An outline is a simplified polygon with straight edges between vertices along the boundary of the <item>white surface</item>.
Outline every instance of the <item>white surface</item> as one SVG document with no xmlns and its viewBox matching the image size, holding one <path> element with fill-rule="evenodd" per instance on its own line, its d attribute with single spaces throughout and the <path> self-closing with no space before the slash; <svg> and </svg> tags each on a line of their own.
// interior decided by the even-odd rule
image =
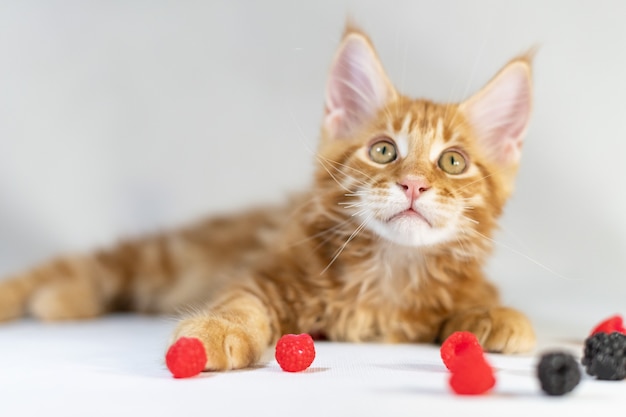
<svg viewBox="0 0 626 417">
<path fill-rule="evenodd" d="M 316 342 L 316 358 L 310 369 L 303 373 L 293 374 L 281 371 L 269 350 L 262 364 L 255 369 L 224 373 L 205 373 L 198 377 L 182 380 L 172 378 L 163 363 L 164 345 L 174 324 L 168 319 L 120 315 L 91 322 L 47 325 L 30 321 L 0 327 L 0 415 L 5 416 L 172 416 L 361 416 L 526 416 L 541 412 L 575 415 L 582 412 L 600 413 L 622 407 L 626 382 L 600 382 L 585 376 L 577 388 L 567 396 L 555 398 L 542 394 L 534 373 L 539 352 L 557 348 L 579 355 L 582 351 L 580 340 L 558 340 L 542 333 L 537 352 L 522 356 L 487 355 L 488 360 L 496 369 L 496 385 L 490 394 L 476 397 L 455 396 L 448 387 L 448 372 L 441 361 L 438 348 L 430 345 L 405 345 L 345 344 Z"/>
</svg>

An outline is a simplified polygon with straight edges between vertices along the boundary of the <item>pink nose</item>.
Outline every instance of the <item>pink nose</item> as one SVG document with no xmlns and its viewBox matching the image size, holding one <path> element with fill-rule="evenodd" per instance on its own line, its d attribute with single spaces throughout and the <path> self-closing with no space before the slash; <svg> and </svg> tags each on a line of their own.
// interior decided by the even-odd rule
<svg viewBox="0 0 626 417">
<path fill-rule="evenodd" d="M 432 187 L 426 179 L 419 177 L 415 177 L 413 178 L 406 178 L 397 184 L 404 190 L 404 192 L 411 202 L 412 201 L 420 197 L 420 195 Z"/>
</svg>

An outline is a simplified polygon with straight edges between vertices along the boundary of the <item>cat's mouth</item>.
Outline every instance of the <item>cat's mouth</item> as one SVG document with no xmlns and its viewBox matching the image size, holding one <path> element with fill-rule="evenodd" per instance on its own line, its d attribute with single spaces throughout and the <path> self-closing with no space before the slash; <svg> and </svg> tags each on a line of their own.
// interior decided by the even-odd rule
<svg viewBox="0 0 626 417">
<path fill-rule="evenodd" d="M 410 207 L 409 208 L 399 212 L 394 215 L 388 219 L 388 223 L 393 221 L 402 219 L 403 220 L 415 220 L 425 222 L 429 227 L 433 227 L 429 220 L 425 217 L 418 211 Z"/>
</svg>

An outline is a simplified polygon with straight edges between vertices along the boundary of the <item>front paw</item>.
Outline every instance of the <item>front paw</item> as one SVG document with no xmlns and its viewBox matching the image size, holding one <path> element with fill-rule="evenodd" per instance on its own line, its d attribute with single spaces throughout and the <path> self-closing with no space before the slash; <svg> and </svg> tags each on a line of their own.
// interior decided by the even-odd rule
<svg viewBox="0 0 626 417">
<path fill-rule="evenodd" d="M 238 323 L 217 317 L 198 317 L 184 320 L 179 324 L 174 334 L 173 342 L 168 351 L 169 356 L 173 350 L 177 350 L 177 362 L 195 362 L 194 369 L 198 368 L 196 374 L 204 370 L 209 371 L 221 371 L 246 368 L 255 364 L 260 358 L 266 346 L 255 332 Z M 189 348 L 181 349 L 181 340 L 186 347 L 190 340 L 195 340 Z M 172 362 L 168 359 L 167 363 L 170 370 L 176 376 L 177 372 L 170 366 Z M 199 355 L 197 350 L 204 348 L 204 355 Z M 200 359 L 203 363 L 198 363 Z"/>
<path fill-rule="evenodd" d="M 475 334 L 485 351 L 504 353 L 517 353 L 528 352 L 534 348 L 536 341 L 536 337 L 532 326 L 528 318 L 518 311 L 504 307 L 496 307 L 492 308 L 475 308 L 455 313 L 444 323 L 439 338 L 443 340 L 456 331 L 468 331 Z"/>
</svg>

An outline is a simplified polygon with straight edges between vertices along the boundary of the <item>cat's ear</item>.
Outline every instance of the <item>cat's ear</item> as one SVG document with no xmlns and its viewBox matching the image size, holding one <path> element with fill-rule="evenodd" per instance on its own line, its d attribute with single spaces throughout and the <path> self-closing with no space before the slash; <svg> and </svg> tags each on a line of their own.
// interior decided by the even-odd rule
<svg viewBox="0 0 626 417">
<path fill-rule="evenodd" d="M 523 140 L 530 118 L 532 102 L 531 55 L 515 59 L 505 66 L 483 89 L 460 105 L 459 109 L 469 121 L 481 146 L 491 160 L 505 166 L 515 165 L 519 162 Z"/>
<path fill-rule="evenodd" d="M 362 33 L 348 30 L 342 41 L 332 64 L 326 88 L 326 95 L 324 125 L 327 134 L 333 138 L 344 138 L 349 136 L 352 132 L 377 113 L 386 102 L 396 97 L 396 92 L 389 80 L 369 39 Z"/>
</svg>

